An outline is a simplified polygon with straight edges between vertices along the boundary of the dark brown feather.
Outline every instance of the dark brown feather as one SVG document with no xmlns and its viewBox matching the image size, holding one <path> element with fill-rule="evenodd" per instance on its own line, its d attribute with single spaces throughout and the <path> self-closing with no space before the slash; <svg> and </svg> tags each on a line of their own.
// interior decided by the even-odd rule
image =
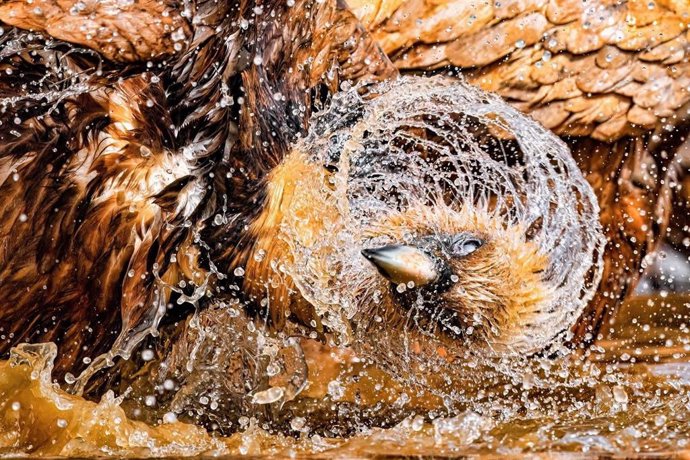
<svg viewBox="0 0 690 460">
<path fill-rule="evenodd" d="M 290 7 L 283 2 L 261 4 L 245 0 L 223 3 L 201 0 L 190 5 L 192 16 L 204 19 L 187 25 L 173 14 L 170 20 L 185 33 L 186 45 L 174 56 L 148 66 L 143 60 L 171 53 L 168 31 L 161 42 L 139 41 L 135 33 L 156 37 L 157 32 L 134 29 L 119 37 L 130 43 L 91 41 L 78 32 L 66 33 L 68 21 L 52 4 L 44 19 L 34 17 L 17 1 L 0 7 L 0 20 L 41 31 L 72 44 L 9 28 L 0 40 L 0 143 L 0 200 L 11 204 L 0 209 L 0 292 L 0 354 L 20 342 L 56 341 L 59 348 L 55 377 L 82 372 L 90 361 L 114 346 L 125 347 L 134 335 L 155 324 L 158 294 L 164 305 L 180 296 L 157 280 L 173 285 L 186 278 L 188 294 L 215 265 L 220 273 L 230 273 L 251 237 L 243 233 L 247 223 L 261 211 L 266 174 L 281 161 L 294 137 L 305 130 L 317 95 L 336 88 L 342 78 L 360 82 L 386 78 L 396 71 L 350 12 L 337 3 L 303 0 Z M 160 7 L 141 1 L 120 20 L 138 22 L 157 12 Z M 217 299 L 229 294 L 221 280 L 213 279 Z M 213 222 L 218 214 L 230 216 L 221 226 Z M 8 10 L 23 12 L 9 22 Z M 94 51 L 73 45 L 89 45 Z"/>
</svg>

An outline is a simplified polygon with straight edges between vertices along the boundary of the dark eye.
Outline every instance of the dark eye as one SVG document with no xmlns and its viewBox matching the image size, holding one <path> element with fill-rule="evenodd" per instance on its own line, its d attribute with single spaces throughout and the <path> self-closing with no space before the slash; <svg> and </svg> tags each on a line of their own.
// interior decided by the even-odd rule
<svg viewBox="0 0 690 460">
<path fill-rule="evenodd" d="M 483 245 L 483 241 L 479 239 L 475 238 L 462 238 L 455 241 L 452 246 L 451 249 L 453 255 L 459 257 L 464 257 L 470 255 L 478 249 Z"/>
</svg>

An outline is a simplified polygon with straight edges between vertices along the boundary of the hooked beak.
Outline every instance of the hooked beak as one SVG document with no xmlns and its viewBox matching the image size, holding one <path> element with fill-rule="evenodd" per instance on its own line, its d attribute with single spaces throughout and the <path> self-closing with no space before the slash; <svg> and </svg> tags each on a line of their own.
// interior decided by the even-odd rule
<svg viewBox="0 0 690 460">
<path fill-rule="evenodd" d="M 376 266 L 380 273 L 392 282 L 397 284 L 404 283 L 406 284 L 411 281 L 417 286 L 423 286 L 435 281 L 440 277 L 433 259 L 425 253 L 419 249 L 411 246 L 401 245 L 390 245 L 373 249 L 365 249 L 361 251 L 362 255 L 373 264 Z"/>
</svg>

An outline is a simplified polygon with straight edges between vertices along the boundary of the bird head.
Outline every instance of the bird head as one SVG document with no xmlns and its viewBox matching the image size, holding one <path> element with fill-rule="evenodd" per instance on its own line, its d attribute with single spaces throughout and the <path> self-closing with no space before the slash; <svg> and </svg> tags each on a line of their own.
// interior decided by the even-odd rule
<svg viewBox="0 0 690 460">
<path fill-rule="evenodd" d="M 403 331 L 413 337 L 432 336 L 447 347 L 485 345 L 495 350 L 509 348 L 514 337 L 522 337 L 525 327 L 551 299 L 551 288 L 541 279 L 549 260 L 529 238 L 519 225 L 506 227 L 500 220 L 471 208 L 456 211 L 443 204 L 411 208 L 373 225 L 368 232 L 371 244 L 362 251 L 362 256 L 371 263 L 371 268 L 361 281 L 378 301 L 363 309 L 366 315 L 377 320 L 369 325 L 381 324 L 387 331 Z"/>
<path fill-rule="evenodd" d="M 319 241 L 290 237 L 301 233 L 302 222 L 313 223 L 319 219 L 296 218 L 282 226 L 289 230 L 292 259 L 289 270 L 299 292 L 311 303 L 327 331 L 335 331 L 336 343 L 353 344 L 358 352 L 403 377 L 416 373 L 408 364 L 429 362 L 434 356 L 448 357 L 526 355 L 559 348 L 599 283 L 603 242 L 595 197 L 563 142 L 498 99 L 452 79 L 408 77 L 370 89 L 363 97 L 355 88 L 334 96 L 329 109 L 313 117 L 309 133 L 295 145 L 313 165 L 335 165 L 322 200 L 299 209 L 311 209 L 320 216 L 336 216 L 335 223 L 317 232 Z M 302 196 L 318 188 L 301 186 Z M 300 211 L 286 215 L 305 216 Z"/>
</svg>

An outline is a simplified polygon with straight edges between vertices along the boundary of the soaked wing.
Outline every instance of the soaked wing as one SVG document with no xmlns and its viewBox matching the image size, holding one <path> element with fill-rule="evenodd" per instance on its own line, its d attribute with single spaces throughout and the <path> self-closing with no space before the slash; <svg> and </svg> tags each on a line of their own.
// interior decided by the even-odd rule
<svg viewBox="0 0 690 460">
<path fill-rule="evenodd" d="M 147 124 L 148 118 L 166 122 L 167 112 L 159 103 L 163 91 L 144 75 L 113 81 L 118 75 L 106 70 L 101 78 L 94 76 L 100 62 L 90 53 L 83 54 L 62 45 L 53 47 L 13 30 L 5 39 L 0 78 L 0 198 L 3 203 L 0 236 L 0 276 L 3 292 L 0 309 L 1 352 L 22 341 L 56 341 L 64 358 L 58 362 L 58 372 L 77 371 L 112 345 L 122 326 L 140 325 L 152 321 L 150 306 L 156 294 L 153 265 L 166 266 L 161 256 L 170 245 L 183 241 L 185 232 L 164 227 L 186 212 L 184 206 L 167 210 L 155 201 L 166 186 L 190 171 L 169 152 L 165 132 Z M 16 53 L 6 52 L 16 43 Z"/>
<path fill-rule="evenodd" d="M 460 0 L 445 2 L 414 0 L 393 2 L 355 1 L 349 3 L 400 70 L 428 70 L 452 66 L 468 70 L 464 72 L 470 82 L 502 96 L 558 134 L 588 136 L 598 140 L 613 141 L 627 135 L 635 135 L 664 124 L 675 124 L 685 119 L 687 114 L 680 110 L 690 99 L 690 65 L 687 61 L 688 38 L 686 32 L 686 22 L 690 9 L 679 2 L 607 1 L 584 2 L 577 0 L 510 0 L 502 2 L 468 2 Z"/>
<path fill-rule="evenodd" d="M 305 129 L 317 87 L 336 89 L 341 79 L 376 80 L 396 71 L 347 9 L 333 3 L 301 2 L 260 7 L 249 0 L 224 4 L 201 0 L 188 5 L 197 22 L 181 22 L 179 6 L 136 2 L 124 5 L 44 2 L 26 10 L 24 2 L 2 3 L 0 21 L 43 32 L 33 34 L 9 27 L 2 28 L 0 51 L 0 197 L 4 203 L 1 241 L 0 276 L 4 287 L 0 313 L 3 354 L 20 341 L 56 341 L 59 346 L 58 372 L 77 372 L 110 348 L 123 355 L 160 321 L 168 300 L 194 303 L 206 293 L 207 272 L 217 269 L 223 274 L 241 249 L 237 245 L 247 220 L 261 209 L 265 175 L 280 162 L 294 136 Z M 274 21 L 239 21 L 263 14 Z M 165 62 L 147 59 L 168 54 L 180 52 Z M 173 287 L 183 278 L 186 286 Z"/>
<path fill-rule="evenodd" d="M 141 61 L 171 54 L 182 49 L 182 41 L 189 38 L 189 26 L 180 13 L 181 9 L 175 0 L 170 2 L 146 0 L 126 1 L 68 1 L 42 0 L 31 2 L 9 0 L 0 4 L 0 21 L 9 25 L 42 33 L 59 40 L 91 48 L 110 60 L 125 62 Z"/>
<path fill-rule="evenodd" d="M 677 149 L 687 134 L 690 73 L 686 24 L 690 8 L 683 2 L 544 0 L 511 0 L 499 2 L 484 2 L 412 0 L 387 1 L 351 0 L 349 4 L 402 72 L 461 70 L 469 82 L 496 93 L 567 140 L 580 167 L 595 190 L 601 206 L 601 219 L 608 237 L 602 286 L 576 331 L 579 338 L 595 337 L 605 319 L 636 282 L 644 255 L 654 247 L 658 236 L 664 234 L 669 216 L 666 171 Z"/>
</svg>

